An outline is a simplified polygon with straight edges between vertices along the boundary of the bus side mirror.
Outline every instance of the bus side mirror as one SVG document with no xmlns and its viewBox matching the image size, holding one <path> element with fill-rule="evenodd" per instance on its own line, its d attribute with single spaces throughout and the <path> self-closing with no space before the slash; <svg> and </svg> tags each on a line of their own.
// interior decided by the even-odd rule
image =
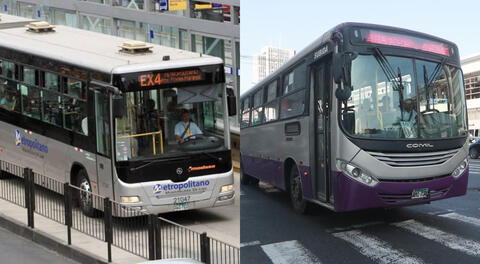
<svg viewBox="0 0 480 264">
<path fill-rule="evenodd" d="M 125 116 L 126 114 L 126 103 L 122 95 L 113 95 L 112 101 L 113 103 L 113 118 L 121 118 Z"/>
<path fill-rule="evenodd" d="M 234 93 L 233 89 L 229 88 L 227 88 L 227 101 L 228 115 L 231 116 L 235 116 L 237 113 L 236 97 L 234 94 Z"/>
</svg>

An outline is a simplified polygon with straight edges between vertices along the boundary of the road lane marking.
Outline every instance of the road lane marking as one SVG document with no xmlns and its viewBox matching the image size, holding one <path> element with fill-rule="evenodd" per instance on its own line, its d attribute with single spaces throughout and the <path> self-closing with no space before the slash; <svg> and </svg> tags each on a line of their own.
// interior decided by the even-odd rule
<svg viewBox="0 0 480 264">
<path fill-rule="evenodd" d="M 317 264 L 321 263 L 320 260 L 307 249 L 302 246 L 297 240 L 291 240 L 293 241 L 288 241 L 270 244 L 265 245 L 261 246 L 262 249 L 268 257 L 269 257 L 273 264 L 293 264 L 291 263 L 300 264 Z"/>
<path fill-rule="evenodd" d="M 359 224 L 349 226 L 345 227 L 336 227 L 324 230 L 328 233 L 340 232 L 367 227 L 377 225 L 381 225 L 386 223 L 383 221 L 373 221 L 371 222 L 370 222 Z"/>
<path fill-rule="evenodd" d="M 429 215 L 433 215 L 436 216 L 446 214 L 453 212 L 454 212 L 454 211 L 450 209 L 445 209 L 447 210 L 442 210 L 430 212 L 428 212 Z"/>
<path fill-rule="evenodd" d="M 437 242 L 452 249 L 460 251 L 473 256 L 480 256 L 480 243 L 473 240 L 468 239 L 452 234 L 443 231 L 432 227 L 427 226 L 421 223 L 414 220 L 408 220 L 401 222 L 397 223 L 393 223 L 392 225 L 405 229 L 415 234 L 423 237 Z"/>
<path fill-rule="evenodd" d="M 253 246 L 260 245 L 261 243 L 260 241 L 256 240 L 257 241 L 252 241 L 248 242 L 240 243 L 240 248 L 249 246 Z"/>
<path fill-rule="evenodd" d="M 480 226 L 480 219 L 463 215 L 456 213 L 449 213 L 440 215 L 439 216 L 467 223 L 478 226 Z"/>
<path fill-rule="evenodd" d="M 371 259 L 376 263 L 383 264 L 418 264 L 425 263 L 420 259 L 410 255 L 397 249 L 392 248 L 389 244 L 373 236 L 368 235 L 358 230 L 352 230 L 350 231 L 342 232 L 333 234 L 334 236 L 343 240 L 351 244 L 358 249 L 361 254 Z"/>
</svg>

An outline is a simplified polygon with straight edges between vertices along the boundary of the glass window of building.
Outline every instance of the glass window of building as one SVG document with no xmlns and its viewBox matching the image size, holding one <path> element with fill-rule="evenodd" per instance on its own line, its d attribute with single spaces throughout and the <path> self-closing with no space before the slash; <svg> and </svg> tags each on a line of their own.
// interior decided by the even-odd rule
<svg viewBox="0 0 480 264">
<path fill-rule="evenodd" d="M 84 29 L 96 32 L 107 34 L 112 34 L 112 23 L 113 25 L 112 19 L 99 17 L 88 15 L 82 15 L 80 16 L 81 20 L 81 28 Z"/>
<path fill-rule="evenodd" d="M 54 18 L 54 24 L 63 25 L 74 27 L 77 27 L 77 16 L 76 12 L 59 9 L 53 8 Z"/>
<path fill-rule="evenodd" d="M 112 1 L 112 5 L 117 6 L 119 6 L 127 8 L 135 9 L 139 10 L 144 8 L 144 0 L 110 0 Z"/>
<path fill-rule="evenodd" d="M 151 38 L 151 42 L 157 44 L 170 47 L 177 48 L 179 47 L 180 43 L 180 32 L 178 28 L 171 27 L 167 26 L 157 25 L 149 25 L 150 30 L 153 34 L 153 38 Z"/>
<path fill-rule="evenodd" d="M 35 18 L 35 5 L 30 3 L 26 3 L 18 2 L 18 15 L 24 17 L 31 18 Z"/>
<path fill-rule="evenodd" d="M 132 21 L 128 20 L 116 19 L 115 22 L 117 29 L 117 36 L 130 39 L 142 41 L 147 41 L 147 31 L 145 27 L 146 24 L 139 22 Z"/>
</svg>

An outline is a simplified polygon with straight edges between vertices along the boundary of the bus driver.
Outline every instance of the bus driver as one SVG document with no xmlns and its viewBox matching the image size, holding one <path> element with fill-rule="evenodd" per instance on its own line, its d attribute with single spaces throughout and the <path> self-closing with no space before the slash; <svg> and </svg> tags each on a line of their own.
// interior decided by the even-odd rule
<svg viewBox="0 0 480 264">
<path fill-rule="evenodd" d="M 195 122 L 190 121 L 190 114 L 188 110 L 186 109 L 182 109 L 181 116 L 181 121 L 176 124 L 175 129 L 175 136 L 178 143 L 183 143 L 188 138 L 195 135 L 201 135 L 203 134 L 199 127 L 194 123 Z"/>
</svg>

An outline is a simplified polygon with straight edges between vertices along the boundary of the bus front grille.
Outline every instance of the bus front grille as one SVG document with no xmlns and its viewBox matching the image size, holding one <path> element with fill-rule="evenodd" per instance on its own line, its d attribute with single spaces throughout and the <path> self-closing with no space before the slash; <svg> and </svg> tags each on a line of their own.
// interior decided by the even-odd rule
<svg viewBox="0 0 480 264">
<path fill-rule="evenodd" d="M 454 149 L 452 150 L 431 152 L 409 153 L 389 153 L 375 152 L 367 151 L 370 155 L 392 167 L 413 167 L 424 166 L 437 165 L 441 164 L 445 162 L 454 156 L 460 149 Z"/>
</svg>

